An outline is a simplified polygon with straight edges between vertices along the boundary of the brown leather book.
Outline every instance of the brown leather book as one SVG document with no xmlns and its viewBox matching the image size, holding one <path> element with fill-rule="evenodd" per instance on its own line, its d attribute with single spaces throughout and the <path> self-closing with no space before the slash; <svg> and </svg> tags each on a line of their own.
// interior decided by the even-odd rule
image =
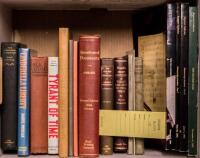
<svg viewBox="0 0 200 158">
<path fill-rule="evenodd" d="M 2 65 L 3 67 L 2 62 L 2 58 L 0 56 L 0 104 L 2 104 Z"/>
<path fill-rule="evenodd" d="M 68 88 L 68 79 L 69 75 L 68 68 L 69 50 L 69 29 L 67 28 L 59 28 L 59 64 L 58 68 L 59 74 L 59 146 L 59 157 L 65 158 L 68 157 L 68 110 L 69 102 L 68 104 L 69 99 Z"/>
<path fill-rule="evenodd" d="M 127 110 L 128 108 L 128 61 L 126 57 L 122 57 L 118 58 L 115 58 L 114 62 L 115 72 L 114 70 L 115 84 L 115 109 L 118 110 Z M 123 153 L 127 152 L 128 146 L 128 139 L 124 137 L 115 137 L 114 142 L 114 151 L 117 152 Z"/>
<path fill-rule="evenodd" d="M 30 149 L 31 153 L 35 154 L 40 153 L 47 153 L 48 151 L 48 96 L 48 58 L 46 57 L 31 57 L 31 104 L 30 123 L 31 127 L 30 134 L 31 138 L 30 145 Z"/>
<path fill-rule="evenodd" d="M 74 157 L 78 157 L 78 43 L 79 42 L 75 41 L 73 43 L 73 49 L 74 47 L 73 52 L 73 155 Z"/>
<path fill-rule="evenodd" d="M 113 96 L 114 90 L 114 60 L 111 58 L 102 58 L 101 61 L 101 109 L 108 110 L 114 109 L 113 108 L 113 104 L 114 100 Z M 109 136 L 101 136 L 100 139 L 100 148 L 101 154 L 106 155 L 111 155 L 113 152 L 113 137 Z"/>
<path fill-rule="evenodd" d="M 95 35 L 93 36 L 86 35 L 84 36 L 80 36 L 79 41 L 79 77 L 79 156 L 86 157 L 97 157 L 99 154 L 99 117 L 100 95 L 100 37 Z"/>
</svg>

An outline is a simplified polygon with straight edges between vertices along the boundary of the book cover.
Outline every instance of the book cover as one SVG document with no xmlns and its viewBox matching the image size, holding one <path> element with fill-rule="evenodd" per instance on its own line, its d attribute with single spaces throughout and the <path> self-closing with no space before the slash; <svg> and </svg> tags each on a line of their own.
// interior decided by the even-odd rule
<svg viewBox="0 0 200 158">
<path fill-rule="evenodd" d="M 68 84 L 69 88 L 69 115 L 68 113 L 69 118 L 68 119 L 69 123 L 68 134 L 69 134 L 68 136 L 69 140 L 68 138 L 68 144 L 69 150 L 68 148 L 69 154 L 69 156 L 73 156 L 73 40 L 69 40 L 69 86 Z"/>
<path fill-rule="evenodd" d="M 114 95 L 113 97 L 114 91 L 114 60 L 111 58 L 102 58 L 101 61 L 101 106 L 100 108 L 104 110 L 110 110 L 114 108 Z M 101 136 L 100 139 L 100 151 L 102 155 L 109 155 L 113 154 L 113 137 L 109 136 Z"/>
<path fill-rule="evenodd" d="M 69 29 L 67 28 L 59 28 L 59 55 L 58 62 L 59 82 L 59 126 L 59 152 L 58 152 L 60 157 L 68 157 L 68 117 L 69 99 L 69 88 L 68 84 L 69 74 L 68 70 L 69 70 L 68 64 L 69 58 Z"/>
<path fill-rule="evenodd" d="M 114 92 L 115 96 L 115 100 L 114 102 L 116 111 L 117 110 L 128 110 L 128 62 L 127 57 L 118 57 L 120 58 L 115 58 L 114 63 L 114 77 L 115 79 L 114 83 L 115 87 Z M 126 153 L 128 148 L 128 138 L 124 137 L 115 137 L 114 140 L 114 150 L 115 152 Z"/>
<path fill-rule="evenodd" d="M 167 4 L 167 32 L 166 51 L 166 75 L 167 79 L 166 86 L 166 101 L 167 101 L 166 105 L 169 112 L 170 117 L 170 121 L 167 124 L 167 136 L 165 149 L 168 150 L 172 149 L 174 145 L 173 143 L 175 142 L 175 133 L 174 129 L 175 129 L 176 118 L 175 113 L 176 115 L 176 3 L 171 3 Z"/>
<path fill-rule="evenodd" d="M 29 98 L 30 88 L 30 74 L 29 76 L 30 70 L 30 50 L 27 48 L 20 48 L 19 51 L 19 76 L 18 83 L 19 81 L 18 87 L 19 85 L 18 106 L 18 149 L 18 156 L 28 156 L 29 154 L 29 106 L 30 96 Z"/>
<path fill-rule="evenodd" d="M 31 63 L 30 68 L 31 66 L 30 75 L 30 81 L 31 79 L 30 88 L 30 95 L 31 99 L 30 104 L 31 105 L 30 112 L 30 152 L 33 154 L 43 154 L 48 152 L 48 94 L 48 58 L 46 57 L 31 57 Z"/>
<path fill-rule="evenodd" d="M 76 41 L 74 41 L 73 46 L 73 119 L 74 117 L 73 122 L 73 155 L 74 157 L 78 157 L 79 153 L 78 152 L 78 139 L 79 135 L 78 134 L 78 77 L 79 79 L 78 74 L 78 42 Z"/>
<path fill-rule="evenodd" d="M 58 126 L 59 121 L 58 116 L 58 85 L 59 87 L 58 80 L 58 57 L 48 57 L 48 154 L 58 154 L 58 130 L 59 124 Z"/>
<path fill-rule="evenodd" d="M 181 29 L 180 50 L 180 96 L 179 100 L 180 106 L 180 111 L 181 109 L 180 116 L 179 124 L 180 126 L 179 130 L 180 138 L 180 144 L 179 151 L 184 152 L 188 150 L 188 59 L 189 39 L 189 4 L 187 3 L 181 3 Z"/>
<path fill-rule="evenodd" d="M 134 49 L 133 51 L 130 51 L 126 54 L 128 54 L 128 110 L 135 110 L 135 54 Z M 128 154 L 132 154 L 132 155 L 134 154 L 135 144 L 135 138 L 128 138 Z"/>
<path fill-rule="evenodd" d="M 189 7 L 189 70 L 188 89 L 189 93 L 188 98 L 188 154 L 189 156 L 193 156 L 197 155 L 197 101 L 198 81 L 198 18 L 197 7 Z"/>
<path fill-rule="evenodd" d="M 137 111 L 144 111 L 144 107 L 143 102 L 144 102 L 143 95 L 143 61 L 141 57 L 135 57 L 135 105 L 134 110 Z M 143 155 L 144 153 L 144 140 L 141 138 L 135 138 L 135 144 L 133 152 L 134 155 Z"/>
<path fill-rule="evenodd" d="M 91 156 L 95 157 L 99 155 L 99 118 L 100 96 L 100 37 L 96 35 L 84 35 L 79 37 L 79 156 L 88 157 L 86 156 Z"/>
<path fill-rule="evenodd" d="M 20 46 L 20 44 L 12 42 L 8 42 L 6 43 L 2 43 L 1 46 L 1 51 L 3 62 L 3 104 L 1 113 L 2 123 L 1 141 L 2 149 L 5 151 L 16 151 L 17 149 L 17 115 L 18 85 L 18 77 L 17 79 L 18 73 L 18 49 Z"/>
<path fill-rule="evenodd" d="M 2 74 L 3 76 L 2 70 L 3 72 L 3 64 L 1 56 L 0 58 L 0 104 L 2 104 L 2 95 L 3 97 L 2 92 L 2 82 L 3 84 L 2 80 L 3 80 Z"/>
</svg>

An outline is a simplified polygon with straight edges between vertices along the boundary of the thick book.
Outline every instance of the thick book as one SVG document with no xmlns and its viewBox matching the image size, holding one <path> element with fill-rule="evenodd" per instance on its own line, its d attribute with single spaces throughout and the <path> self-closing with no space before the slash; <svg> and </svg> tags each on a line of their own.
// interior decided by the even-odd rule
<svg viewBox="0 0 200 158">
<path fill-rule="evenodd" d="M 78 77 L 79 79 L 78 74 L 78 42 L 76 41 L 74 41 L 73 46 L 73 155 L 74 157 L 78 157 L 79 154 L 78 149 L 78 136 L 79 138 L 78 133 Z"/>
<path fill-rule="evenodd" d="M 68 134 L 68 146 L 69 156 L 73 156 L 73 40 L 69 40 L 69 67 L 68 66 L 69 70 L 69 80 L 68 84 L 69 88 L 69 111 L 68 115 L 69 117 L 68 119 L 69 123 L 68 121 L 69 126 L 68 131 L 69 129 Z"/>
<path fill-rule="evenodd" d="M 114 60 L 111 58 L 102 58 L 101 61 L 101 106 L 100 108 L 104 110 L 110 110 L 114 108 L 114 71 Z M 102 155 L 111 155 L 113 152 L 113 137 L 109 136 L 101 136 L 100 139 L 100 151 Z"/>
<path fill-rule="evenodd" d="M 5 151 L 16 151 L 17 149 L 17 110 L 18 90 L 18 48 L 21 46 L 17 43 L 12 42 L 8 42 L 6 43 L 2 43 L 1 46 L 1 51 L 3 62 L 3 104 L 1 113 L 2 117 L 2 124 L 1 141 L 2 149 Z"/>
<path fill-rule="evenodd" d="M 3 74 L 3 72 L 2 74 L 3 68 L 3 64 L 1 56 L 0 59 L 0 104 L 2 104 L 2 95 L 3 97 L 2 92 L 2 84 L 3 82 L 2 83 L 3 77 L 2 78 Z"/>
<path fill-rule="evenodd" d="M 30 152 L 33 154 L 43 154 L 48 152 L 48 94 L 48 58 L 46 57 L 31 57 L 30 66 L 31 67 L 30 74 L 30 81 L 31 79 L 30 88 L 30 98 L 31 96 L 30 105 L 31 105 L 30 112 Z"/>
<path fill-rule="evenodd" d="M 170 3 L 168 4 L 167 5 L 167 31 L 166 50 L 166 78 L 167 76 L 166 85 L 166 99 L 167 103 L 166 104 L 170 119 L 168 119 L 167 126 L 167 130 L 166 143 L 165 150 L 169 150 L 175 147 L 172 147 L 175 140 L 175 130 L 174 132 L 175 127 L 176 115 L 175 117 L 176 111 L 176 3 Z"/>
<path fill-rule="evenodd" d="M 143 102 L 144 102 L 143 95 L 143 61 L 141 57 L 135 57 L 135 105 L 134 110 L 137 111 L 144 111 L 144 107 Z M 135 138 L 135 144 L 133 152 L 134 155 L 143 155 L 144 153 L 144 140 L 141 138 Z"/>
<path fill-rule="evenodd" d="M 187 3 L 181 3 L 181 30 L 180 49 L 180 93 L 179 102 L 181 107 L 179 108 L 181 109 L 180 116 L 179 124 L 180 126 L 179 132 L 180 136 L 180 144 L 179 151 L 184 152 L 186 152 L 188 149 L 188 61 L 189 37 L 189 4 Z"/>
<path fill-rule="evenodd" d="M 189 7 L 189 70 L 188 89 L 188 94 L 189 92 L 188 99 L 188 154 L 189 156 L 193 156 L 197 155 L 197 102 L 198 82 L 198 16 L 197 7 Z"/>
<path fill-rule="evenodd" d="M 128 110 L 128 62 L 127 57 L 118 57 L 120 58 L 115 58 L 114 63 L 114 79 L 115 77 L 114 86 L 115 84 L 114 92 L 115 98 L 114 103 L 116 111 L 117 110 Z M 128 149 L 128 139 L 125 137 L 115 137 L 114 140 L 114 150 L 115 152 L 126 153 Z"/>
<path fill-rule="evenodd" d="M 27 48 L 20 48 L 19 51 L 19 77 L 18 82 L 19 82 L 18 86 L 19 86 L 18 105 L 18 149 L 18 156 L 28 156 L 29 154 L 29 120 L 30 98 L 29 93 L 30 95 L 30 75 L 29 77 L 30 69 L 30 50 Z"/>
<path fill-rule="evenodd" d="M 58 80 L 58 57 L 48 57 L 48 154 L 58 154 L 58 130 L 59 126 L 58 113 L 58 85 L 59 87 Z"/>
<path fill-rule="evenodd" d="M 180 90 L 180 36 L 181 32 L 180 34 L 181 26 L 181 3 L 176 3 L 176 115 L 175 113 L 176 117 L 176 122 L 174 132 L 175 130 L 175 137 L 174 148 L 175 150 L 179 150 L 179 143 L 180 145 L 179 141 L 180 137 L 179 139 L 179 122 L 180 118 L 179 117 L 181 111 L 180 102 L 179 104 Z"/>
<path fill-rule="evenodd" d="M 59 83 L 59 127 L 59 156 L 65 158 L 63 157 L 68 157 L 68 117 L 69 97 L 69 93 L 68 88 L 69 90 L 68 81 L 69 74 L 68 70 L 69 50 L 69 29 L 67 28 L 59 28 L 59 56 L 58 61 Z"/>
<path fill-rule="evenodd" d="M 92 156 L 93 157 L 97 157 L 99 154 L 99 118 L 100 96 L 100 36 L 96 35 L 83 35 L 79 37 L 79 156 L 86 157 Z"/>
<path fill-rule="evenodd" d="M 135 52 L 134 50 L 132 51 L 127 52 L 128 56 L 128 110 L 135 110 Z M 135 138 L 130 138 L 132 137 L 128 138 L 128 154 L 132 154 L 132 155 L 134 154 L 135 144 Z"/>
</svg>

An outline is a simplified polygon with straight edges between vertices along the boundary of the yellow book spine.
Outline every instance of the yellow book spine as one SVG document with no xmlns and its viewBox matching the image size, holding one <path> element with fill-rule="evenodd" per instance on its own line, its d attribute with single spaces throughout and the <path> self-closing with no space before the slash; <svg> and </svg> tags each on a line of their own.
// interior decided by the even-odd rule
<svg viewBox="0 0 200 158">
<path fill-rule="evenodd" d="M 59 157 L 62 158 L 68 157 L 68 57 L 69 51 L 68 53 L 69 41 L 69 29 L 67 28 L 59 28 L 59 71 Z"/>
</svg>

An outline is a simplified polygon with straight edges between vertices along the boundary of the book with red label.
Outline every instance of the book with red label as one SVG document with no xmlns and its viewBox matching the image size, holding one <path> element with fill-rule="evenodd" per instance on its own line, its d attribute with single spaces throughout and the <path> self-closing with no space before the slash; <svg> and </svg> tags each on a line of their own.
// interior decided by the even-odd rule
<svg viewBox="0 0 200 158">
<path fill-rule="evenodd" d="M 99 154 L 99 117 L 100 95 L 100 37 L 96 35 L 87 35 L 83 36 L 80 36 L 79 41 L 79 97 L 79 156 L 90 157 L 97 157 Z"/>
<path fill-rule="evenodd" d="M 31 104 L 30 123 L 31 127 L 30 134 L 30 140 L 31 138 L 30 145 L 30 151 L 35 154 L 38 153 L 47 153 L 48 151 L 48 100 L 48 57 L 31 57 L 31 74 L 30 72 L 31 80 Z"/>
<path fill-rule="evenodd" d="M 48 57 L 48 154 L 58 154 L 58 57 Z"/>
</svg>

